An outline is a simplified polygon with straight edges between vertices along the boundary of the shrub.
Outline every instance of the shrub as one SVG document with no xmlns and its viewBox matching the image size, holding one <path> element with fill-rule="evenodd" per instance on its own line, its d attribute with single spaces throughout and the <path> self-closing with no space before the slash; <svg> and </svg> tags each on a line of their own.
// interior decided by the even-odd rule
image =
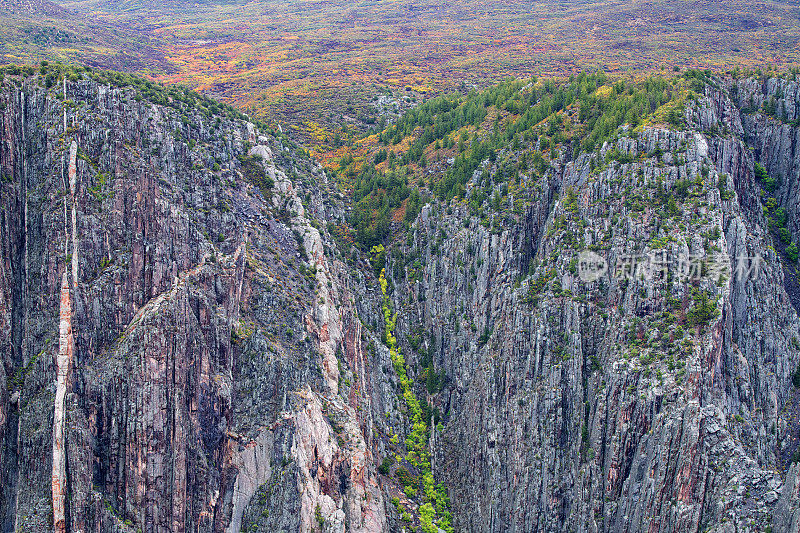
<svg viewBox="0 0 800 533">
<path fill-rule="evenodd" d="M 721 200 L 725 201 L 730 200 L 734 197 L 735 193 L 727 188 L 724 181 L 720 180 L 718 187 L 720 195 Z"/>
<path fill-rule="evenodd" d="M 706 326 L 719 316 L 720 312 L 717 307 L 716 301 L 710 298 L 705 291 L 695 290 L 693 296 L 694 304 L 693 308 L 689 311 L 688 316 L 690 323 L 695 326 L 702 328 Z"/>
<path fill-rule="evenodd" d="M 800 254 L 797 244 L 793 242 L 787 247 L 786 252 L 787 256 L 792 263 L 796 263 Z"/>
<path fill-rule="evenodd" d="M 375 273 L 376 277 L 379 276 L 385 265 L 386 261 L 386 253 L 385 248 L 382 243 L 371 248 L 369 261 L 373 268 Z"/>
<path fill-rule="evenodd" d="M 768 176 L 765 167 L 758 163 L 754 163 L 754 172 L 756 180 L 763 182 Z"/>
<path fill-rule="evenodd" d="M 691 184 L 688 180 L 678 180 L 675 184 L 675 194 L 680 198 L 687 198 L 688 194 Z"/>
<path fill-rule="evenodd" d="M 781 228 L 785 228 L 787 221 L 787 213 L 785 209 L 781 207 L 775 209 L 774 215 L 774 219 L 777 226 Z"/>
<path fill-rule="evenodd" d="M 764 189 L 769 192 L 774 192 L 777 188 L 778 184 L 778 180 L 773 177 L 769 176 L 764 166 L 758 163 L 754 163 L 754 172 L 756 180 L 761 183 Z"/>
<path fill-rule="evenodd" d="M 383 460 L 381 464 L 378 469 L 379 473 L 385 476 L 389 475 L 391 467 L 394 462 L 393 457 L 387 455 Z"/>
<path fill-rule="evenodd" d="M 433 507 L 429 501 L 421 506 L 419 510 L 420 514 L 420 522 L 423 532 L 428 533 L 437 533 L 439 528 L 433 524 L 433 520 L 435 516 L 435 511 Z"/>
<path fill-rule="evenodd" d="M 764 181 L 764 189 L 768 191 L 769 192 L 773 192 L 777 189 L 778 183 L 776 179 L 772 177 L 767 177 Z"/>
<path fill-rule="evenodd" d="M 256 156 L 248 156 L 241 159 L 241 170 L 246 180 L 258 188 L 264 197 L 267 198 L 271 196 L 271 190 L 274 186 L 274 181 L 267 175 L 262 163 L 261 159 Z"/>
<path fill-rule="evenodd" d="M 492 329 L 487 325 L 484 331 L 481 335 L 478 340 L 478 343 L 481 347 L 487 343 L 492 334 Z"/>
<path fill-rule="evenodd" d="M 397 468 L 396 472 L 396 476 L 398 480 L 405 488 L 409 488 L 413 489 L 417 483 L 417 479 L 403 466 Z"/>
</svg>

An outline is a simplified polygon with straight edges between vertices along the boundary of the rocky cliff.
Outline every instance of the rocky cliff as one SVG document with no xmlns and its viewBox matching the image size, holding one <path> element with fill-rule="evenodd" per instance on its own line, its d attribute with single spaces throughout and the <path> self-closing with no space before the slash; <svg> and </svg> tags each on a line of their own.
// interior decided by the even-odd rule
<svg viewBox="0 0 800 533">
<path fill-rule="evenodd" d="M 790 297 L 798 272 L 775 233 L 775 210 L 785 205 L 792 234 L 797 235 L 796 129 L 759 112 L 743 113 L 729 95 L 733 86 L 768 96 L 778 82 L 729 81 L 711 85 L 685 107 L 683 132 L 656 126 L 626 130 L 596 153 L 574 157 L 563 149 L 543 176 L 529 171 L 510 183 L 503 177 L 500 158 L 517 162 L 521 156 L 510 149 L 476 173 L 467 188 L 504 200 L 482 219 L 466 201 L 426 206 L 388 270 L 393 274 L 401 340 L 423 331 L 426 341 L 418 358 L 431 357 L 436 370 L 447 375 L 445 386 L 429 398 L 444 416 L 436 434 L 435 472 L 450 488 L 456 525 L 468 531 L 794 531 L 800 527 L 798 505 L 797 423 L 798 391 L 791 381 L 800 360 L 797 313 Z M 757 159 L 781 179 L 775 205 L 753 174 Z M 783 94 L 797 93 L 792 82 Z"/>
<path fill-rule="evenodd" d="M 0 377 L 7 383 L 0 393 L 0 528 L 4 531 L 124 532 L 383 531 L 454 529 L 458 531 L 796 531 L 800 525 L 798 445 L 800 394 L 792 382 L 800 360 L 800 326 L 793 300 L 797 274 L 777 229 L 799 236 L 796 128 L 784 120 L 744 109 L 743 99 L 768 99 L 778 91 L 790 109 L 797 91 L 783 82 L 717 80 L 684 106 L 683 128 L 630 127 L 592 153 L 561 147 L 543 172 L 524 172 L 509 182 L 500 163 L 522 157 L 511 145 L 475 173 L 466 191 L 487 191 L 486 210 L 457 199 L 427 203 L 406 231 L 396 226 L 385 262 L 367 259 L 339 236 L 348 203 L 326 173 L 283 135 L 260 130 L 237 112 L 195 94 L 89 70 L 8 71 L 0 95 L 0 203 Z M 780 180 L 774 188 L 755 177 L 756 160 Z"/>
<path fill-rule="evenodd" d="M 214 103 L 182 94 L 166 96 L 96 80 L 93 72 L 83 71 L 50 84 L 40 75 L 6 75 L 2 97 L 2 191 L 0 324 L 4 386 L 0 406 L 2 453 L 2 531 L 268 531 L 321 530 L 376 531 L 388 529 L 386 504 L 376 472 L 373 432 L 384 424 L 394 405 L 376 357 L 366 355 L 367 335 L 359 321 L 353 294 L 360 291 L 319 221 L 335 221 L 338 215 L 323 170 L 297 157 L 295 145 L 265 134 Z"/>
</svg>

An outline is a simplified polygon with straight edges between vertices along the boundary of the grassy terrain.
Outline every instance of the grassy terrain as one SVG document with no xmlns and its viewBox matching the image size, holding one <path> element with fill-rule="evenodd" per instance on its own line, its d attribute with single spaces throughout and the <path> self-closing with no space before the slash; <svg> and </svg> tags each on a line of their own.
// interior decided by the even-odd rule
<svg viewBox="0 0 800 533">
<path fill-rule="evenodd" d="M 314 0 L 268 0 L 232 2 L 154 2 L 138 0 L 79 0 L 62 2 L 68 8 L 124 28 L 127 38 L 152 46 L 134 69 L 166 82 L 179 82 L 221 98 L 264 119 L 293 127 L 309 145 L 336 148 L 335 133 L 344 123 L 361 132 L 378 125 L 379 116 L 390 118 L 430 96 L 488 86 L 509 77 L 564 75 L 601 67 L 608 72 L 671 70 L 675 67 L 725 69 L 769 64 L 778 67 L 797 64 L 800 39 L 800 6 L 785 0 L 768 2 L 672 0 L 631 1 L 589 0 L 528 2 L 466 0 L 462 2 L 379 0 L 321 2 Z M 80 59 L 83 44 L 66 47 L 51 42 L 39 51 Z M 8 49 L 24 39 L 19 28 L 4 44 Z M 86 55 L 102 54 L 98 48 L 87 47 Z M 25 54 L 8 52 L 7 57 L 21 58 Z"/>
<path fill-rule="evenodd" d="M 0 57 L 3 63 L 37 63 L 42 60 L 69 62 L 129 72 L 163 75 L 176 72 L 164 55 L 163 43 L 144 32 L 129 29 L 124 26 L 110 24 L 72 12 L 46 0 L 3 0 L 0 4 Z"/>
</svg>

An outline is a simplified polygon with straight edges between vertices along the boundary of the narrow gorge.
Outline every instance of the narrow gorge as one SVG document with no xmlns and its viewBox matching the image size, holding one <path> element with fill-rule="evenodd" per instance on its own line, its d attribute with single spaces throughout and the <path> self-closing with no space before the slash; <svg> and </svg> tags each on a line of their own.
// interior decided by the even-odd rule
<svg viewBox="0 0 800 533">
<path fill-rule="evenodd" d="M 425 159 L 418 214 L 394 217 L 381 246 L 356 247 L 349 229 L 354 205 L 340 179 L 282 132 L 257 126 L 235 109 L 188 90 L 90 68 L 6 69 L 0 91 L 0 345 L 2 352 L 0 406 L 0 531 L 6 532 L 377 532 L 387 531 L 761 532 L 800 532 L 800 287 L 795 246 L 800 233 L 800 88 L 795 80 L 709 77 L 663 105 L 678 127 L 655 112 L 641 125 L 616 124 L 597 147 L 520 134 L 472 168 L 461 195 L 434 195 L 434 184 L 469 146 L 480 145 L 479 132 L 443 134 L 455 157 Z M 536 123 L 554 139 L 584 119 L 578 106 L 564 105 Z M 527 111 L 486 101 L 475 123 L 497 132 Z M 542 82 L 518 83 L 509 98 L 540 90 Z M 618 93 L 612 80 L 594 87 L 596 94 Z"/>
</svg>

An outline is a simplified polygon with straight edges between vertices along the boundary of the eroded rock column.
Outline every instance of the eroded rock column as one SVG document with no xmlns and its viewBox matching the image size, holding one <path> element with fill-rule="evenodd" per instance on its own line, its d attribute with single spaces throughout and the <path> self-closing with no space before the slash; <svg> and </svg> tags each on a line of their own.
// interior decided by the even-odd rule
<svg viewBox="0 0 800 533">
<path fill-rule="evenodd" d="M 56 362 L 57 374 L 56 392 L 54 406 L 52 477 L 52 491 L 54 532 L 59 533 L 66 532 L 66 496 L 68 491 L 66 469 L 65 434 L 65 400 L 67 389 L 67 383 L 74 353 L 74 339 L 72 325 L 72 298 L 70 287 L 69 273 L 66 268 L 63 273 L 60 293 L 59 350 Z M 77 251 L 78 247 L 77 234 L 77 221 L 75 201 L 77 143 L 73 141 L 70 148 L 69 167 L 69 177 L 72 231 L 72 255 L 71 259 L 73 284 L 77 284 L 78 266 Z M 69 248 L 69 236 L 65 219 L 65 250 Z"/>
</svg>

